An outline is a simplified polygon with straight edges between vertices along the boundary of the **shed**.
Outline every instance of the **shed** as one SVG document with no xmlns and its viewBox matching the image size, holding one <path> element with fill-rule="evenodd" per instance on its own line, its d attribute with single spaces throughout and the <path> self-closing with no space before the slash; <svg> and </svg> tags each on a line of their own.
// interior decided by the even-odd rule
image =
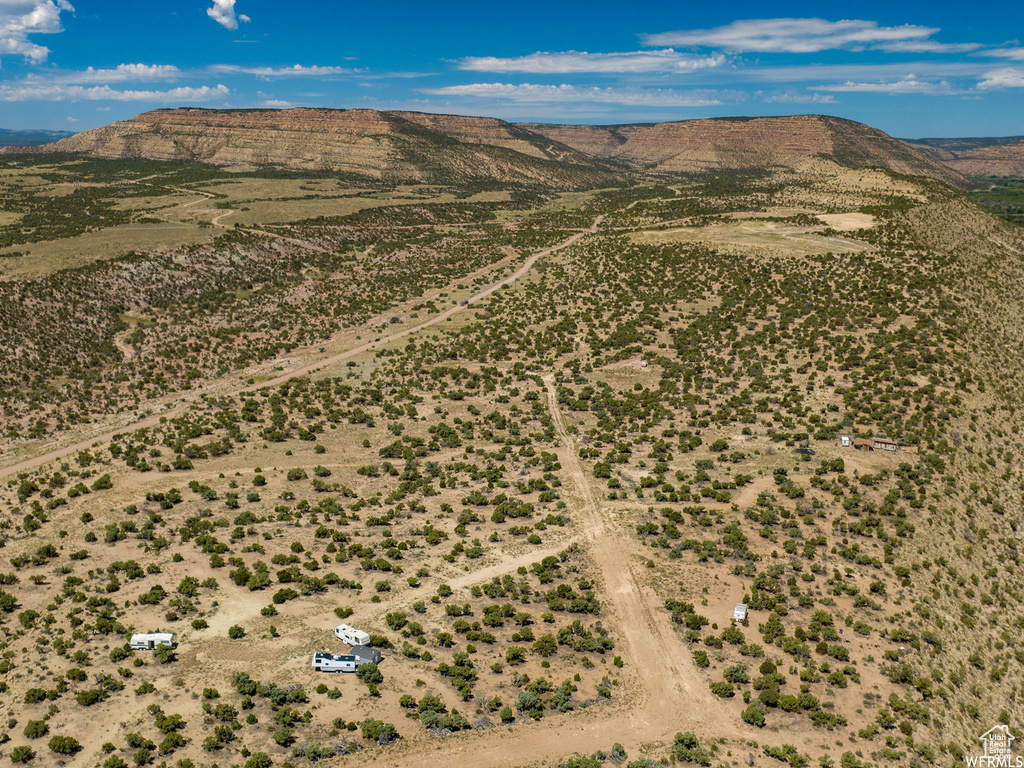
<svg viewBox="0 0 1024 768">
<path fill-rule="evenodd" d="M 872 441 L 867 439 L 861 438 L 856 438 L 851 442 L 853 442 L 853 446 L 856 450 L 860 450 L 873 451 L 874 449 Z"/>
<path fill-rule="evenodd" d="M 747 612 L 747 604 L 740 603 L 735 606 L 733 617 L 736 621 L 742 622 L 746 618 Z"/>
<path fill-rule="evenodd" d="M 894 452 L 898 450 L 898 444 L 897 442 L 886 437 L 876 436 L 871 439 L 873 449 L 877 450 L 892 451 Z"/>
<path fill-rule="evenodd" d="M 154 650 L 159 646 L 166 646 L 175 647 L 174 633 L 139 633 L 131 635 L 129 643 L 130 647 L 134 650 Z"/>
<path fill-rule="evenodd" d="M 375 648 L 368 646 L 354 646 L 351 650 L 351 654 L 357 661 L 357 663 L 369 663 L 378 664 L 382 661 L 383 657 L 380 651 Z"/>
</svg>

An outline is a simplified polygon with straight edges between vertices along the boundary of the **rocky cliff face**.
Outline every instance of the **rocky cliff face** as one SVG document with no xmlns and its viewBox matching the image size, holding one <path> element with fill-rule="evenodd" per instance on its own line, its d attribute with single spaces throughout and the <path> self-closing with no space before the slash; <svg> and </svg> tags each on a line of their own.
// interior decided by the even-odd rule
<svg viewBox="0 0 1024 768">
<path fill-rule="evenodd" d="M 197 161 L 233 167 L 278 166 L 301 169 L 347 172 L 389 182 L 465 183 L 475 181 L 493 181 L 565 188 L 591 187 L 614 183 L 614 177 L 582 154 L 499 120 L 363 110 L 296 109 L 284 110 L 215 110 L 182 108 L 149 112 L 102 128 L 84 132 L 44 148 L 51 151 L 82 152 L 94 157 Z"/>
<path fill-rule="evenodd" d="M 562 189 L 615 185 L 626 172 L 698 172 L 721 169 L 793 168 L 813 157 L 825 157 L 849 167 L 883 167 L 900 173 L 929 176 L 960 186 L 967 179 L 926 154 L 867 126 L 841 119 L 815 115 L 759 118 L 727 118 L 616 126 L 513 124 L 492 118 L 365 110 L 290 109 L 286 110 L 218 110 L 185 108 L 152 111 L 39 148 L 43 151 L 81 152 L 96 157 L 196 161 L 240 168 L 266 166 L 347 172 L 389 183 L 420 182 L 448 184 L 483 183 L 525 184 Z"/>
<path fill-rule="evenodd" d="M 595 157 L 661 171 L 697 172 L 729 168 L 747 169 L 777 167 L 794 167 L 811 156 L 823 156 L 850 167 L 878 166 L 900 173 L 930 176 L 954 184 L 967 182 L 961 175 L 929 157 L 879 131 L 855 122 L 825 116 L 805 115 L 788 117 L 744 118 L 724 118 L 667 123 L 597 127 L 589 126 L 526 124 L 521 127 L 551 138 Z"/>
<path fill-rule="evenodd" d="M 906 143 L 959 172 L 969 176 L 990 176 L 1012 178 L 1024 178 L 1024 137 L 1008 137 L 997 139 L 925 139 Z"/>
</svg>

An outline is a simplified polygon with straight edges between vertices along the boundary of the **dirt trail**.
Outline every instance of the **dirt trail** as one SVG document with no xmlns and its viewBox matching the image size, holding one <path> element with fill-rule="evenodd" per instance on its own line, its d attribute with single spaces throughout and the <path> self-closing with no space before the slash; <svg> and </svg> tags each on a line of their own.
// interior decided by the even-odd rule
<svg viewBox="0 0 1024 768">
<path fill-rule="evenodd" d="M 388 752 L 388 765 L 422 768 L 438 765 L 438 750 L 444 751 L 446 764 L 459 767 L 549 765 L 574 753 L 588 754 L 620 741 L 631 756 L 653 746 L 660 757 L 676 732 L 693 731 L 703 738 L 764 739 L 765 734 L 741 728 L 723 702 L 711 693 L 653 590 L 644 584 L 645 559 L 635 536 L 604 515 L 580 461 L 573 437 L 567 433 L 551 374 L 544 376 L 550 412 L 562 445 L 557 449 L 560 463 L 575 484 L 574 517 L 596 568 L 605 615 L 601 619 L 617 642 L 616 650 L 625 660 L 623 687 L 616 688 L 610 704 L 559 716 L 555 721 L 544 720 L 445 738 L 442 745 L 434 738 L 415 732 Z M 468 575 L 466 583 L 477 583 L 486 572 L 497 575 L 515 567 L 520 557 Z M 360 757 L 343 758 L 341 765 L 356 765 Z"/>
<path fill-rule="evenodd" d="M 340 362 L 375 348 L 379 344 L 396 341 L 442 322 L 502 288 L 510 285 L 528 273 L 538 259 L 570 246 L 587 234 L 596 232 L 603 215 L 597 217 L 589 229 L 577 232 L 560 243 L 531 255 L 514 274 L 495 283 L 475 294 L 465 301 L 418 325 L 387 335 L 332 356 L 307 364 L 259 384 L 260 388 L 278 386 L 292 378 L 305 375 L 317 369 Z M 109 442 L 116 434 L 154 426 L 163 418 L 169 418 L 179 415 L 202 391 L 194 397 L 183 401 L 174 407 L 140 420 L 25 460 L 0 468 L 0 478 L 31 469 L 53 460 L 59 459 L 90 447 L 95 443 Z M 252 388 L 251 385 L 240 385 L 225 394 L 231 395 Z M 194 201 L 191 205 L 202 201 Z"/>
<path fill-rule="evenodd" d="M 669 737 L 685 723 L 686 729 L 741 739 L 748 734 L 737 728 L 724 704 L 711 693 L 692 662 L 689 650 L 674 629 L 660 599 L 646 584 L 642 571 L 646 559 L 630 529 L 620 530 L 613 521 L 605 521 L 578 456 L 574 439 L 567 433 L 552 377 L 549 373 L 545 378 L 551 415 L 563 445 L 559 453 L 560 463 L 573 478 L 582 499 L 582 518 L 592 557 L 599 570 L 604 585 L 603 598 L 612 615 L 613 635 L 636 674 L 638 702 L 633 708 L 636 727 L 654 740 Z"/>
</svg>

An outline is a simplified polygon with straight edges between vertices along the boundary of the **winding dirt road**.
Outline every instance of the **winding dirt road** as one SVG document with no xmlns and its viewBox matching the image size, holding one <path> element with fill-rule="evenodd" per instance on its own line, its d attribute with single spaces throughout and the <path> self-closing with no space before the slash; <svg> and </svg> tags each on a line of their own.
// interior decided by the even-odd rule
<svg viewBox="0 0 1024 768">
<path fill-rule="evenodd" d="M 340 353 L 291 370 L 277 377 L 259 384 L 260 388 L 277 386 L 292 378 L 305 375 L 315 370 L 356 356 L 386 343 L 396 341 L 435 325 L 467 309 L 474 303 L 513 283 L 528 273 L 538 259 L 568 247 L 587 234 L 596 232 L 603 216 L 598 216 L 590 228 L 575 233 L 556 245 L 532 254 L 514 274 L 496 282 L 462 302 L 418 325 L 381 337 L 376 341 L 368 342 Z M 98 442 L 109 442 L 116 434 L 157 425 L 162 418 L 170 418 L 176 416 L 197 399 L 198 395 L 184 400 L 174 407 L 148 417 L 35 456 L 0 468 L 0 479 L 24 471 L 89 448 Z M 232 395 L 253 387 L 245 384 L 223 394 Z"/>
</svg>

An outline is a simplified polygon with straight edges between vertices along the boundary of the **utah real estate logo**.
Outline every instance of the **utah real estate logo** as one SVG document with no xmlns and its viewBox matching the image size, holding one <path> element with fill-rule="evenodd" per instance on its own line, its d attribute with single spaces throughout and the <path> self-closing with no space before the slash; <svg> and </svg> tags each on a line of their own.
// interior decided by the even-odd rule
<svg viewBox="0 0 1024 768">
<path fill-rule="evenodd" d="M 984 748 L 984 754 L 966 757 L 966 764 L 971 768 L 1024 768 L 1024 756 L 1012 754 L 1012 743 L 1016 737 L 1010 733 L 1009 725 L 997 725 L 978 737 Z"/>
</svg>

